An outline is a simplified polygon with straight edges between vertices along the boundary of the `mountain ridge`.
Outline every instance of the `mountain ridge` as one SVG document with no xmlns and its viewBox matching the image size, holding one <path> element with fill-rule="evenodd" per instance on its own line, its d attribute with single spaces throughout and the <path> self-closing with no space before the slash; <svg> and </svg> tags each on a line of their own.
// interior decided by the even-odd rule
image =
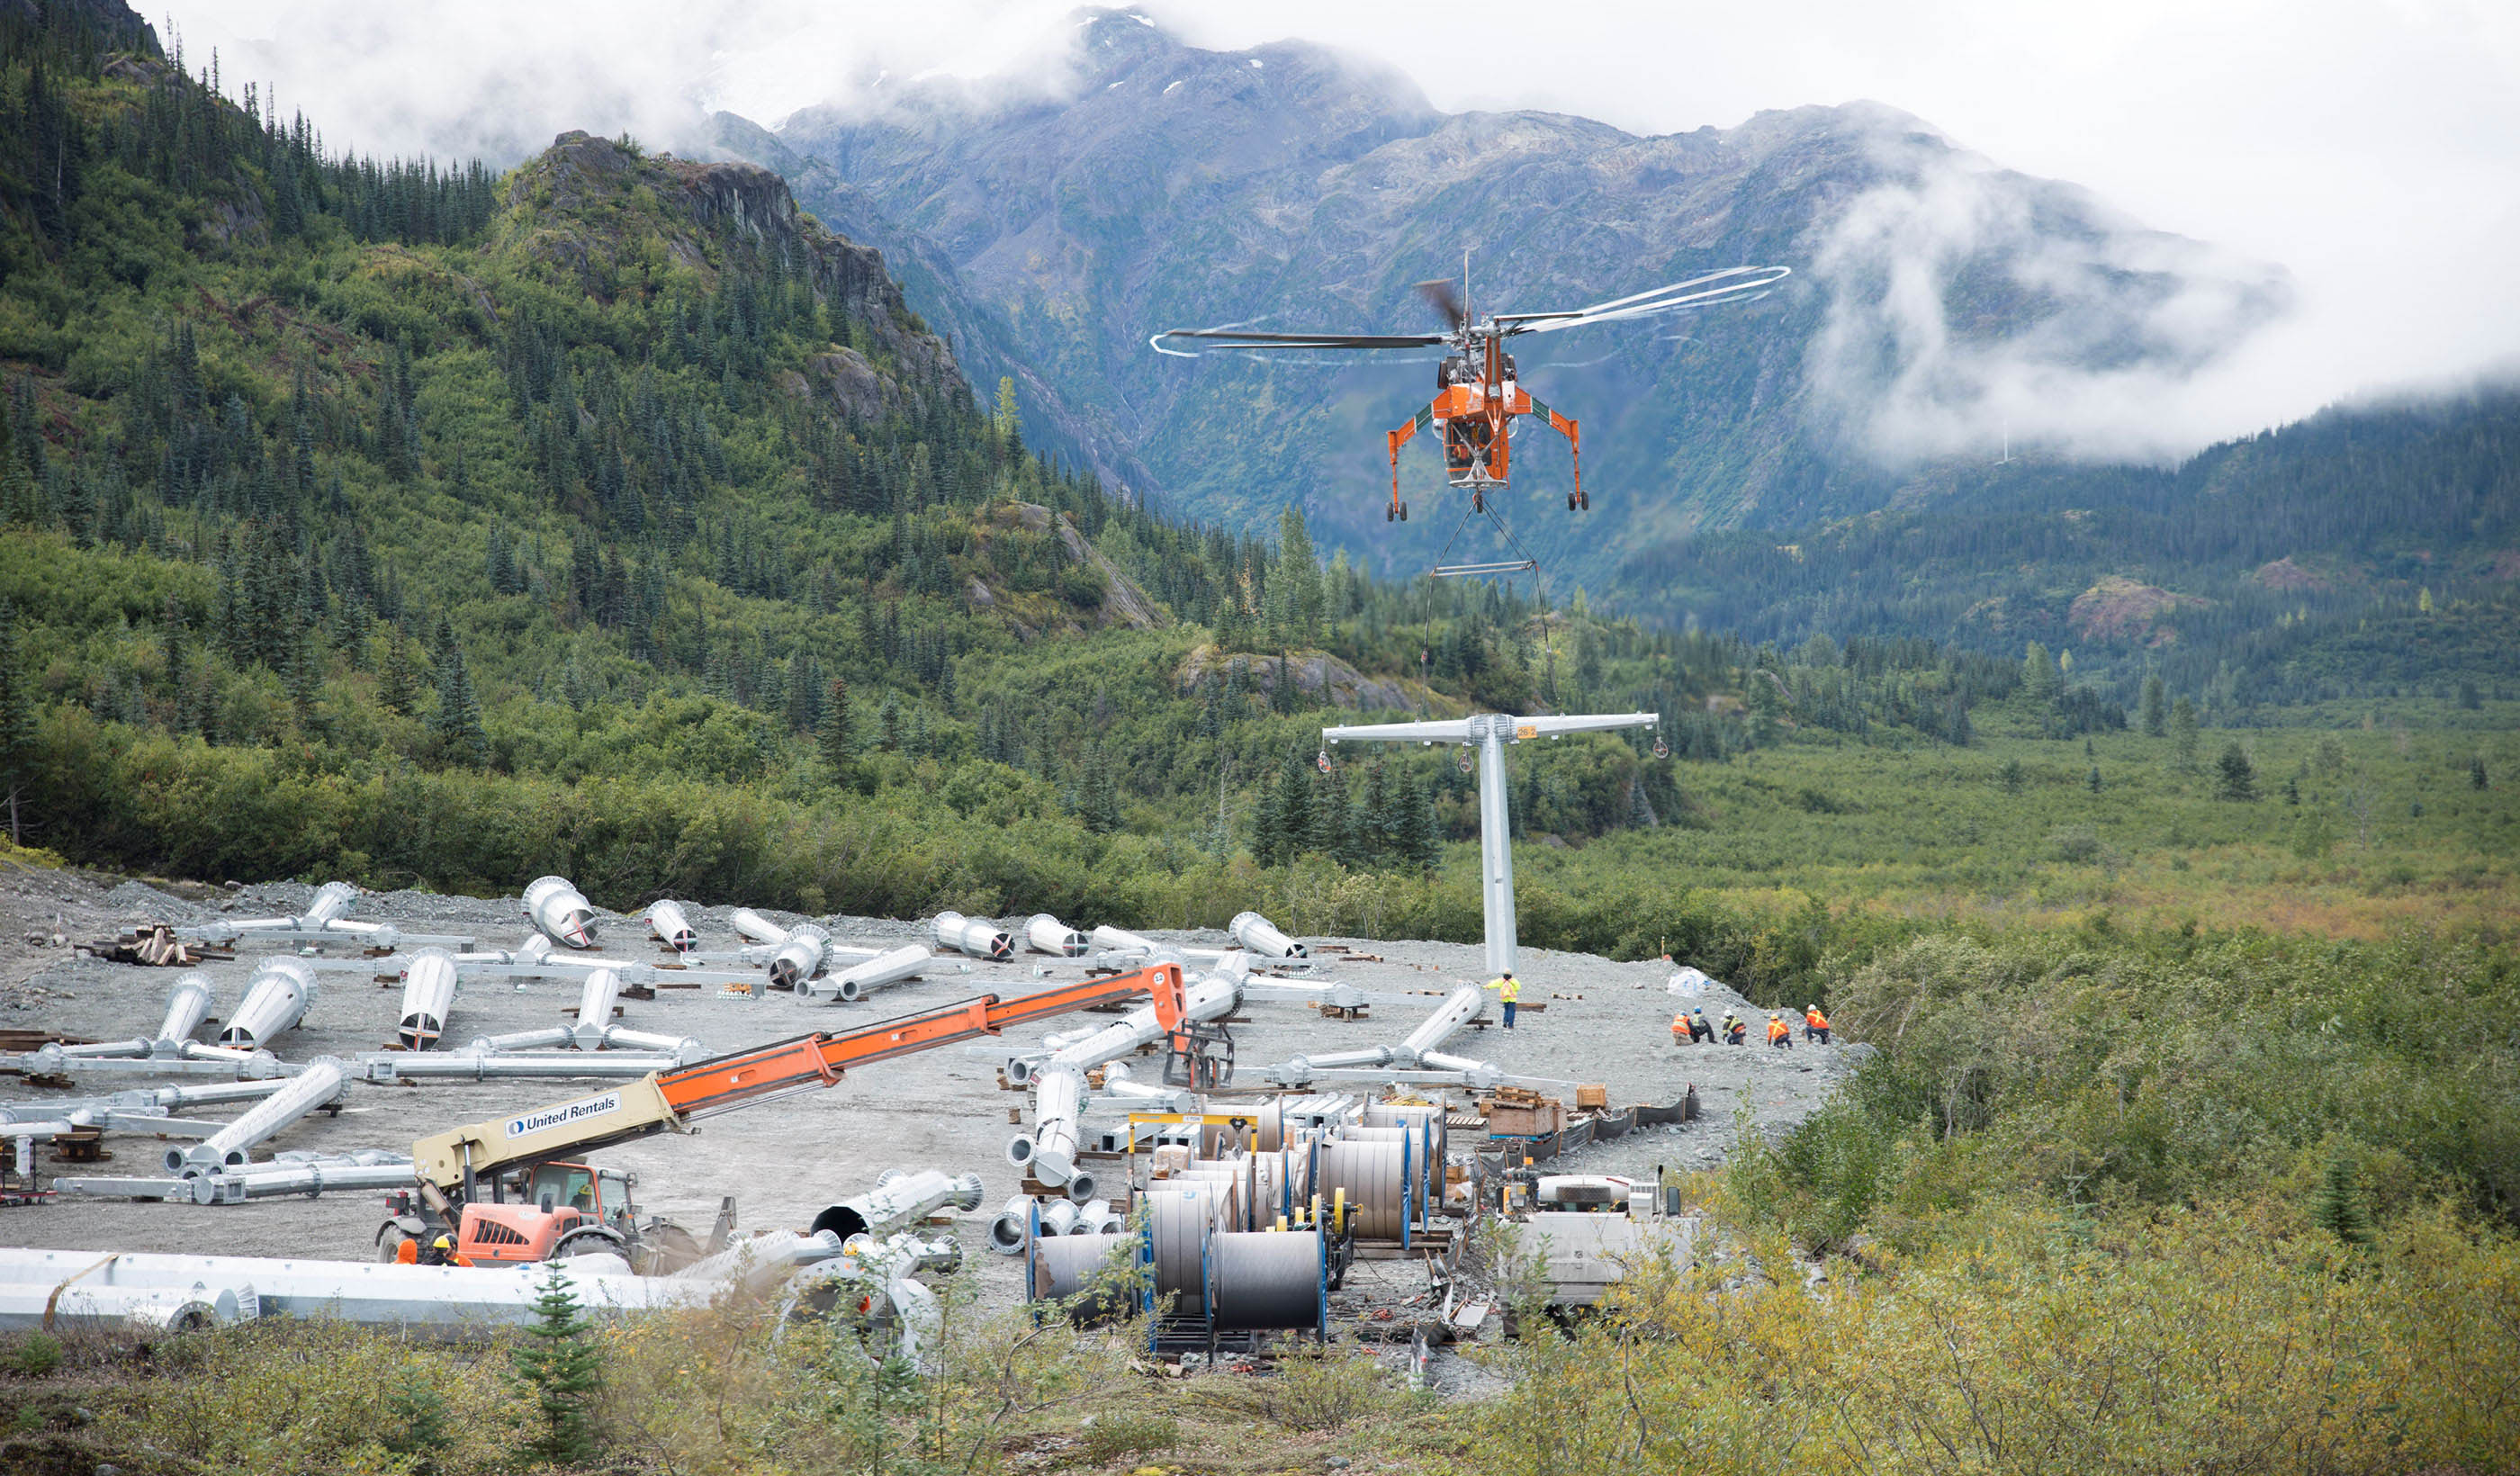
<svg viewBox="0 0 2520 1476">
<path fill-rule="evenodd" d="M 1676 342 L 1641 329 L 1526 359 L 1528 380 L 1587 425 L 1586 474 L 1609 529 L 1538 518 L 1518 532 L 1576 580 L 1614 582 L 1600 548 L 1664 543 L 1702 527 L 1790 526 L 1890 504 L 1908 478 L 1872 464 L 1877 442 L 1954 434 L 1937 370 L 1985 389 L 2011 376 L 2146 367 L 2176 379 L 2212 360 L 2218 344 L 2184 320 L 2239 333 L 2280 308 L 2283 279 L 2130 222 L 2075 187 L 2006 172 L 1958 153 L 1915 117 L 1876 102 L 1765 112 L 1737 126 L 1646 138 L 1560 112 L 1438 112 L 1403 79 L 1296 41 L 1229 54 L 1188 48 L 1130 13 L 1084 12 L 1071 96 L 1004 102 L 968 85 L 934 79 L 868 107 L 802 111 L 776 137 L 948 261 L 999 356 L 1033 368 L 1045 410 L 1116 481 L 1123 453 L 1144 465 L 1173 507 L 1243 527 L 1274 515 L 1289 483 L 1317 528 L 1385 571 L 1423 566 L 1441 533 L 1379 527 L 1380 429 L 1409 415 L 1416 373 L 1405 367 L 1184 365 L 1148 355 L 1146 333 L 1225 321 L 1387 332 L 1424 327 L 1407 284 L 1460 269 L 1459 246 L 1474 242 L 1473 304 L 1561 307 L 1740 260 L 1782 260 L 1802 271 L 1767 303 L 1689 319 Z M 1910 248 L 1945 255 L 1948 312 L 1928 325 L 1864 306 Z M 1543 487 L 1564 480 L 1564 454 L 1542 445 L 1530 465 Z M 1404 480 L 1433 506 L 1426 467 L 1404 464 Z M 1868 422 L 1837 413 L 1857 400 L 1888 408 Z M 1824 260 L 1820 229 L 1846 229 Z M 1844 205 L 1871 201 L 1849 226 Z"/>
</svg>

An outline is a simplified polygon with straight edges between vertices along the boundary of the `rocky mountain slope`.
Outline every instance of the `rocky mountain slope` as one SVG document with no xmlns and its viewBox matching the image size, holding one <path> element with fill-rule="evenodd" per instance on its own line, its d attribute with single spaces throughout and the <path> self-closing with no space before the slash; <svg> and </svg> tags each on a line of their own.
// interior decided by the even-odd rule
<svg viewBox="0 0 2520 1476">
<path fill-rule="evenodd" d="M 1422 567 L 1454 526 L 1424 454 L 1403 462 L 1418 517 L 1407 530 L 1381 528 L 1382 430 L 1407 419 L 1428 385 L 1424 364 L 1162 359 L 1146 344 L 1161 329 L 1225 322 L 1391 332 L 1430 326 L 1408 286 L 1471 265 L 1473 305 L 1551 308 L 1594 301 L 1724 265 L 1781 261 L 1798 276 L 1759 304 L 1551 339 L 1520 355 L 1525 380 L 1585 425 L 1590 519 L 1546 515 L 1568 473 L 1563 447 L 1535 435 L 1518 533 L 1572 580 L 1618 583 L 1622 559 L 1704 527 L 1783 527 L 1888 505 L 1918 462 L 1951 451 L 2024 384 L 2099 372 L 2192 373 L 2284 305 L 2281 273 L 2133 225 L 2073 188 L 1993 169 L 1894 110 L 1868 104 L 1763 113 L 1735 128 L 1642 139 L 1584 118 L 1534 112 L 1442 113 L 1401 77 L 1299 42 L 1226 54 L 1188 47 L 1134 13 L 1086 12 L 1070 96 L 1024 102 L 940 80 L 904 87 L 871 108 L 807 110 L 771 136 L 728 118 L 720 142 L 788 171 L 804 204 L 859 235 L 916 246 L 929 280 L 911 284 L 922 310 L 951 320 L 966 358 L 1007 366 L 1028 384 L 1027 411 L 1112 480 L 1152 487 L 1183 512 L 1249 527 L 1294 501 L 1331 537 L 1399 568 Z"/>
</svg>

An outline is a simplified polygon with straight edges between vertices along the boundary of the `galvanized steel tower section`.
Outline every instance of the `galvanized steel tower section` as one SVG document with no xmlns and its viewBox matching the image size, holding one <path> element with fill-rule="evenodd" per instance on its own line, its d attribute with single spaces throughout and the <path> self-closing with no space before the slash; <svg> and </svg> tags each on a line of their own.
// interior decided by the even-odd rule
<svg viewBox="0 0 2520 1476">
<path fill-rule="evenodd" d="M 1493 975 L 1519 967 L 1503 745 L 1528 738 L 1658 725 L 1659 715 L 1648 713 L 1533 716 L 1483 713 L 1461 720 L 1324 728 L 1324 742 L 1366 741 L 1475 744 L 1479 747 L 1478 769 L 1486 968 Z"/>
</svg>

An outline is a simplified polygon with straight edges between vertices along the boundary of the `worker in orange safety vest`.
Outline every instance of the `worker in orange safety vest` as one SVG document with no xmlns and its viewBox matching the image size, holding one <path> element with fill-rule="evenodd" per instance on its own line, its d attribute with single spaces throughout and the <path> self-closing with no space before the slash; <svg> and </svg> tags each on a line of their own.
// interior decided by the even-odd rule
<svg viewBox="0 0 2520 1476">
<path fill-rule="evenodd" d="M 1781 1050 L 1790 1049 L 1792 1044 L 1791 1031 L 1781 1018 L 1780 1013 L 1772 1011 L 1767 1028 L 1767 1040 L 1770 1047 Z"/>
<path fill-rule="evenodd" d="M 1830 1043 L 1830 1025 L 1828 1020 L 1816 1005 L 1808 1005 L 1804 1013 L 1805 1025 L 1804 1038 L 1806 1042 L 1825 1045 Z"/>
</svg>

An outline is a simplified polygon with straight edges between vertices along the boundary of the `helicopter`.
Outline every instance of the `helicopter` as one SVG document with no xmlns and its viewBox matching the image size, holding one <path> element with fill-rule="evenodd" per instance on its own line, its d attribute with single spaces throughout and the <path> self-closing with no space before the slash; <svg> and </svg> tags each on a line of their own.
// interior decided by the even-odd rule
<svg viewBox="0 0 2520 1476">
<path fill-rule="evenodd" d="M 1483 512 L 1509 483 L 1513 421 L 1520 416 L 1541 422 L 1569 440 L 1575 482 L 1565 496 L 1570 513 L 1589 510 L 1589 499 L 1581 487 L 1581 425 L 1530 394 L 1518 381 L 1514 358 L 1504 346 L 1510 337 L 1751 300 L 1791 274 L 1786 266 L 1738 266 L 1592 305 L 1565 311 L 1505 313 L 1474 320 L 1467 301 L 1469 276 L 1466 252 L 1460 291 L 1450 278 L 1416 284 L 1416 291 L 1448 324 L 1444 333 L 1384 335 L 1259 332 L 1235 328 L 1174 330 L 1152 335 L 1149 346 L 1166 355 L 1196 358 L 1199 346 L 1266 351 L 1445 349 L 1436 367 L 1436 393 L 1426 408 L 1385 435 L 1392 479 L 1386 521 L 1407 521 L 1410 510 L 1400 494 L 1399 461 L 1402 448 L 1421 430 L 1439 437 L 1448 486 L 1471 493 L 1471 512 Z"/>
</svg>

